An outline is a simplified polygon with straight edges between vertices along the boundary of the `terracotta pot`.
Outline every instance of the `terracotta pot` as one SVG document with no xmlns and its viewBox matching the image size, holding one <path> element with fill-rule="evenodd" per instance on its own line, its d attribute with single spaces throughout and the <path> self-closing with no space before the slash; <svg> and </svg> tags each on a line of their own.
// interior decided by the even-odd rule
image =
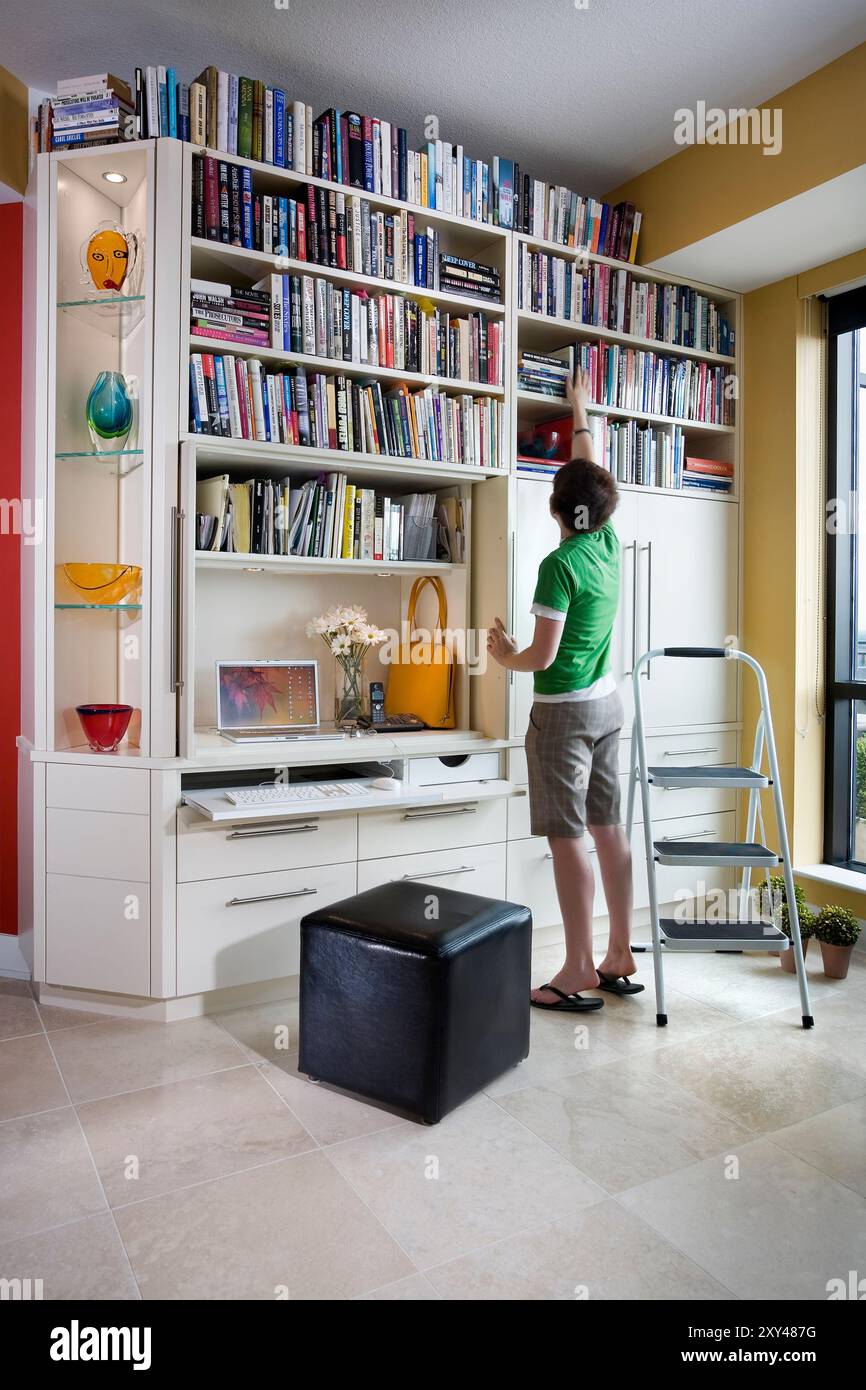
<svg viewBox="0 0 866 1390">
<path fill-rule="evenodd" d="M 853 946 L 839 946 L 826 943 L 820 941 L 825 976 L 834 979 L 844 979 L 847 977 Z"/>
<path fill-rule="evenodd" d="M 786 950 L 779 953 L 782 969 L 788 973 L 795 974 L 796 972 L 795 959 L 793 947 L 789 946 Z M 801 938 L 804 958 L 807 954 L 810 938 Z"/>
</svg>

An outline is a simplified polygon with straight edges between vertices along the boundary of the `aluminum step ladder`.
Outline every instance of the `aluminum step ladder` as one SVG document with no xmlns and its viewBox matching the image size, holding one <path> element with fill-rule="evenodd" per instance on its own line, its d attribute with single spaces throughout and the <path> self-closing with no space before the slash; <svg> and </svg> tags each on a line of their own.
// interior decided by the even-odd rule
<svg viewBox="0 0 866 1390">
<path fill-rule="evenodd" d="M 631 842 L 636 788 L 640 785 L 649 894 L 652 945 L 637 945 L 632 949 L 653 951 L 657 1026 L 665 1026 L 668 1020 L 665 1008 L 663 958 L 666 951 L 744 952 L 793 949 L 804 1029 L 813 1027 L 768 692 L 765 675 L 760 665 L 746 653 L 729 648 L 667 647 L 646 651 L 633 667 L 634 709 L 626 824 L 626 834 Z M 737 660 L 752 670 L 757 680 L 760 702 L 751 767 L 693 766 L 664 767 L 648 766 L 643 719 L 641 675 L 650 662 L 665 658 Z M 649 790 L 654 786 L 663 788 L 706 787 L 749 790 L 745 842 L 699 843 L 687 838 L 654 838 Z M 656 865 L 740 867 L 741 871 L 736 918 L 701 922 L 659 917 Z M 754 868 L 765 870 L 767 901 L 772 906 L 768 871 L 780 865 L 784 876 L 790 937 L 752 910 L 751 875 Z M 761 791 L 772 789 L 780 854 L 754 840 L 759 819 L 763 838 Z M 760 771 L 765 745 L 769 772 Z"/>
</svg>

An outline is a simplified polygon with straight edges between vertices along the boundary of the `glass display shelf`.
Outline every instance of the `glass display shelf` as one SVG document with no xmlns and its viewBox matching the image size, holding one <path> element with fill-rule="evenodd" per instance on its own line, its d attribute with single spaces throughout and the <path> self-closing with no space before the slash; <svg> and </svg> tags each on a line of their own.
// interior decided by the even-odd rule
<svg viewBox="0 0 866 1390">
<path fill-rule="evenodd" d="M 145 312 L 145 295 L 116 295 L 109 297 L 70 298 L 57 301 L 58 310 L 85 321 L 113 337 L 126 335 L 143 320 Z"/>
<path fill-rule="evenodd" d="M 92 449 L 88 450 L 59 451 L 54 454 L 57 461 L 78 462 L 93 466 L 106 473 L 112 473 L 122 476 L 127 476 L 143 466 L 144 460 L 144 450 L 137 448 L 105 451 Z"/>
<path fill-rule="evenodd" d="M 89 610 L 119 612 L 130 612 L 137 613 L 142 610 L 142 603 L 119 603 L 113 604 L 103 603 L 71 602 L 55 602 L 54 607 L 57 611 L 70 610 Z"/>
</svg>

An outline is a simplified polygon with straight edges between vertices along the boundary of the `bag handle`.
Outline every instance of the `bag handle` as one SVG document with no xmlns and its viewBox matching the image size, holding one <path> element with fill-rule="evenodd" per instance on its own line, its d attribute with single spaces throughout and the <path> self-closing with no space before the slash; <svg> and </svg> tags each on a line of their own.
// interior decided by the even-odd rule
<svg viewBox="0 0 866 1390">
<path fill-rule="evenodd" d="M 416 579 L 412 587 L 407 612 L 407 620 L 410 639 L 415 626 L 415 616 L 417 604 L 425 585 L 431 584 L 438 597 L 439 606 L 438 615 L 438 626 L 440 631 L 445 631 L 447 627 L 447 601 L 442 580 L 437 576 L 424 575 Z"/>
</svg>

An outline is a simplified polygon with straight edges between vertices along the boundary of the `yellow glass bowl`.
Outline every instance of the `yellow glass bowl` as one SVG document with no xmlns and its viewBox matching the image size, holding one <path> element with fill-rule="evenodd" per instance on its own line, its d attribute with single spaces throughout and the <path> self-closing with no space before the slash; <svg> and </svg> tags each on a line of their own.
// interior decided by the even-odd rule
<svg viewBox="0 0 866 1390">
<path fill-rule="evenodd" d="M 97 604 L 116 604 L 128 599 L 140 589 L 142 573 L 141 566 L 91 562 L 70 562 L 60 567 L 67 580 L 85 602 Z"/>
</svg>

